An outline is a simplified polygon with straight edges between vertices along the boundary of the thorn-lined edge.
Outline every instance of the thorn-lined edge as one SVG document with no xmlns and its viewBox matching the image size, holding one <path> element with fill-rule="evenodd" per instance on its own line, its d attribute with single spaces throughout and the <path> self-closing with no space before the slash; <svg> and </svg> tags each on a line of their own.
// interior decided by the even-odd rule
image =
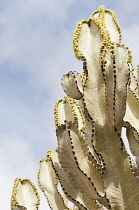
<svg viewBox="0 0 139 210">
<path fill-rule="evenodd" d="M 36 210 L 40 209 L 39 208 L 40 202 L 40 197 L 36 187 L 35 186 L 30 179 L 26 178 L 25 179 L 17 178 L 16 178 L 14 182 L 13 191 L 12 191 L 11 206 L 11 210 L 13 206 L 14 207 L 21 207 L 21 206 L 16 197 L 17 193 L 17 188 L 20 181 L 21 184 L 25 182 L 29 182 L 29 183 L 32 187 L 34 189 L 38 202 L 34 205 L 36 206 Z M 26 209 L 25 206 L 24 208 Z"/>
</svg>

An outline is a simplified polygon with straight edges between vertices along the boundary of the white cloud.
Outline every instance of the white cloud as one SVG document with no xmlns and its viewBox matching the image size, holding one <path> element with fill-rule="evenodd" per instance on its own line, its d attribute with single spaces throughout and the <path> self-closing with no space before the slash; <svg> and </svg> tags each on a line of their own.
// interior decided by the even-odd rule
<svg viewBox="0 0 139 210">
<path fill-rule="evenodd" d="M 68 56 L 71 56 L 72 51 L 72 47 L 68 49 L 65 47 L 70 45 L 66 43 L 72 43 L 71 38 L 73 37 L 69 37 L 69 30 L 65 29 L 64 25 L 68 18 L 67 14 L 70 7 L 74 2 L 70 0 L 64 1 L 55 1 L 53 0 L 48 2 L 43 0 L 39 1 L 37 0 L 33 1 L 29 1 L 15 1 L 11 3 L 8 8 L 1 13 L 0 25 L 1 29 L 1 36 L 0 43 L 1 47 L 0 56 L 1 57 L 0 62 L 1 64 L 7 62 L 11 66 L 15 67 L 15 71 L 19 71 L 21 65 L 25 72 L 31 74 L 32 82 L 36 83 L 39 82 L 38 88 L 42 86 L 43 87 L 47 87 L 51 80 L 54 84 L 60 71 L 63 71 L 64 66 L 68 63 Z M 18 68 L 17 70 L 16 65 Z"/>
<path fill-rule="evenodd" d="M 32 154 L 31 150 L 25 140 L 20 138 L 21 137 L 14 136 L 10 136 L 0 133 L 0 152 L 1 156 L 0 161 L 1 168 L 0 179 L 0 186 L 1 204 L 1 208 L 4 209 L 10 209 L 10 202 L 13 184 L 16 177 L 26 178 L 30 178 L 36 185 L 38 189 L 37 182 L 37 174 L 39 166 L 39 165 L 35 160 L 34 154 Z M 48 209 L 46 200 L 42 195 L 42 201 L 44 205 L 40 210 Z"/>
<path fill-rule="evenodd" d="M 44 195 L 40 189 L 39 189 L 37 181 L 37 175 L 39 167 L 39 159 L 36 163 L 36 159 L 25 139 L 21 139 L 20 137 L 14 136 L 10 136 L 0 133 L 0 152 L 1 156 L 0 163 L 1 167 L 0 180 L 0 186 L 1 204 L 1 208 L 4 209 L 10 209 L 10 204 L 12 191 L 14 180 L 17 177 L 24 178 L 28 178 L 32 180 L 32 181 L 36 186 L 39 192 L 41 200 L 40 210 L 48 210 L 50 209 L 47 203 L 47 201 Z"/>
<path fill-rule="evenodd" d="M 12 1 L 1 14 L 0 23 L 1 37 L 0 41 L 1 49 L 0 54 L 1 74 L 4 75 L 1 85 L 3 88 L 3 93 L 0 89 L 1 103 L 1 107 L 0 111 L 1 115 L 0 140 L 1 143 L 0 148 L 1 160 L 0 158 L 1 166 L 0 182 L 1 206 L 2 209 L 10 209 L 10 199 L 13 182 L 17 176 L 22 178 L 27 177 L 32 179 L 36 184 L 36 179 L 37 171 L 39 166 L 38 161 L 41 157 L 37 155 L 41 153 L 45 156 L 47 148 L 52 147 L 54 140 L 56 146 L 56 140 L 53 123 L 53 110 L 54 100 L 58 99 L 59 92 L 62 96 L 62 89 L 56 87 L 56 81 L 59 77 L 59 83 L 60 81 L 59 69 L 61 71 L 68 66 L 66 66 L 70 52 L 65 47 L 69 39 L 68 32 L 61 39 L 61 34 L 64 30 L 64 23 L 68 17 L 66 15 L 68 9 L 73 2 L 74 1 L 50 1 L 47 6 L 48 1 Z M 42 200 L 40 210 L 49 209 L 46 200 L 41 193 Z M 58 35 L 54 28 L 59 26 L 54 24 L 62 25 Z M 24 77 L 24 83 L 21 77 L 19 71 Z M 23 87 L 21 87 L 21 83 L 17 80 L 22 81 Z M 63 38 L 64 38 L 65 43 L 61 43 Z M 27 74 L 29 82 L 26 80 Z M 18 77 L 14 76 L 18 73 Z M 47 91 L 44 87 L 48 87 Z"/>
</svg>

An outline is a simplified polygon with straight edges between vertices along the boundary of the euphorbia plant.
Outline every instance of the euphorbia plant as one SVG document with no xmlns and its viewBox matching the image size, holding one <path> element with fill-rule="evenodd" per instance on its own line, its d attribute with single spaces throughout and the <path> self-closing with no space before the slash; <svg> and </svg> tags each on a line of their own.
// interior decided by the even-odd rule
<svg viewBox="0 0 139 210">
<path fill-rule="evenodd" d="M 83 69 L 82 74 L 72 71 L 62 77 L 62 86 L 66 94 L 64 98 L 57 101 L 54 110 L 54 117 L 58 142 L 58 146 L 56 150 L 52 149 L 48 150 L 46 158 L 40 159 L 40 167 L 38 175 L 38 182 L 41 189 L 47 198 L 51 209 L 56 210 L 64 210 L 68 209 L 77 210 L 79 209 L 84 210 L 106 209 L 135 210 L 139 209 L 139 182 L 138 178 L 139 154 L 139 108 L 138 83 L 133 71 L 131 51 L 125 46 L 121 44 L 122 37 L 120 28 L 114 12 L 105 8 L 101 5 L 90 17 L 88 21 L 84 20 L 78 23 L 73 40 L 73 46 L 76 57 L 83 61 Z M 29 210 L 38 209 L 39 205 L 39 199 L 38 192 L 29 179 L 22 180 L 17 178 L 14 185 L 11 206 L 11 210 L 25 209 Z M 121 136 L 122 127 L 125 127 L 129 145 L 132 153 L 137 158 L 134 162 L 127 152 L 126 147 Z M 68 206 L 68 200 L 73 203 L 73 207 Z"/>
</svg>

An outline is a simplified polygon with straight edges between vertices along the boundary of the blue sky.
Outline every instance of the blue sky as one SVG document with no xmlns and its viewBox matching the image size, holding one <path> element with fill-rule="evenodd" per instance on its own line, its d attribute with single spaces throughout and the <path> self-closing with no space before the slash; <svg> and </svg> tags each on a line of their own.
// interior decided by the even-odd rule
<svg viewBox="0 0 139 210">
<path fill-rule="evenodd" d="M 51 148 L 56 148 L 57 142 L 55 135 L 55 130 L 53 120 L 53 107 L 56 100 L 64 96 L 64 93 L 60 84 L 62 76 L 72 70 L 81 72 L 82 68 L 82 62 L 77 60 L 74 55 L 72 48 L 72 43 L 73 33 L 78 22 L 83 19 L 88 19 L 91 13 L 98 8 L 99 5 L 105 5 L 106 8 L 114 10 L 116 13 L 123 32 L 123 39 L 122 43 L 130 47 L 132 51 L 134 66 L 139 65 L 138 57 L 139 41 L 138 37 L 139 31 L 139 13 L 138 0 L 84 0 L 6 0 L 0 0 L 0 120 L 0 163 L 1 167 L 0 180 L 1 209 L 10 209 L 10 199 L 13 182 L 16 177 L 27 178 L 31 178 L 33 182 L 37 184 L 37 173 L 39 166 L 39 159 L 45 156 L 47 149 Z M 46 201 L 42 193 L 40 192 L 42 203 L 40 210 L 49 209 Z"/>
</svg>

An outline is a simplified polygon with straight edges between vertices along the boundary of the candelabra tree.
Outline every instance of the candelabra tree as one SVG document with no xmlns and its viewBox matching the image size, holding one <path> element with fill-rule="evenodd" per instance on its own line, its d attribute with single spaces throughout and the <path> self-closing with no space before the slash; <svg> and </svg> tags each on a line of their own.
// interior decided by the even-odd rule
<svg viewBox="0 0 139 210">
<path fill-rule="evenodd" d="M 133 70 L 131 51 L 121 43 L 122 36 L 120 27 L 113 11 L 104 8 L 104 6 L 100 6 L 97 11 L 93 12 L 89 19 L 79 22 L 75 31 L 73 41 L 73 46 L 76 57 L 83 61 L 83 70 L 81 74 L 72 71 L 62 77 L 62 86 L 66 94 L 64 98 L 57 101 L 54 108 L 54 118 L 58 142 L 58 146 L 56 150 L 52 149 L 48 150 L 46 158 L 40 159 L 40 168 L 38 174 L 38 182 L 41 189 L 47 198 L 50 208 L 54 210 L 93 210 L 98 209 L 107 210 L 105 209 L 124 210 L 139 209 L 139 132 L 139 106 L 138 83 Z M 37 190 L 30 180 L 17 178 L 14 184 L 11 203 L 11 209 L 16 210 L 20 209 L 35 210 L 39 208 L 39 196 Z M 126 127 L 126 133 L 131 152 L 136 157 L 134 162 L 128 152 L 121 136 L 122 127 Z M 69 207 L 69 201 L 74 205 Z"/>
</svg>

